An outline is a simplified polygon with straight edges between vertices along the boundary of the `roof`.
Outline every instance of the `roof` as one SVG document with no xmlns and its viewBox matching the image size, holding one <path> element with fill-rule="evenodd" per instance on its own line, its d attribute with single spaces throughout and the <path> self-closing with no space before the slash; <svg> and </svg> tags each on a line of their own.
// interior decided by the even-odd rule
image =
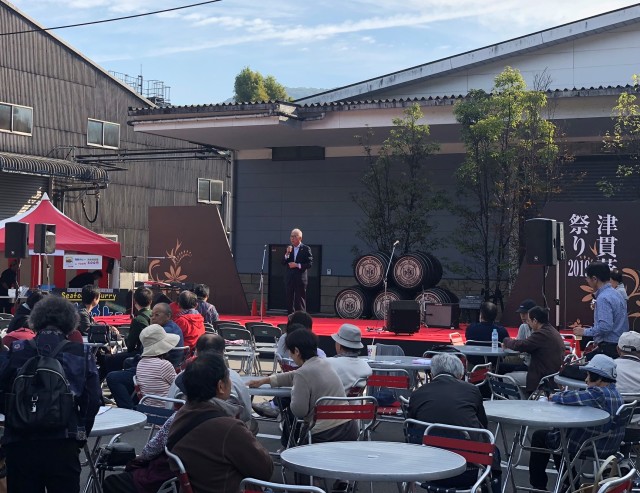
<svg viewBox="0 0 640 493">
<path fill-rule="evenodd" d="M 58 43 L 62 45 L 67 49 L 100 72 L 105 76 L 121 87 L 141 100 L 146 105 L 153 107 L 157 107 L 154 103 L 140 95 L 132 88 L 110 74 L 103 68 L 74 48 L 62 39 L 49 31 L 46 31 L 46 27 L 42 25 L 12 4 L 6 0 L 0 0 L 0 6 L 3 5 L 14 12 L 43 33 L 43 34 L 52 38 Z"/>
<path fill-rule="evenodd" d="M 37 156 L 17 154 L 5 152 L 0 152 L 0 172 L 19 173 L 49 177 L 63 178 L 92 183 L 100 185 L 107 185 L 109 181 L 108 172 L 103 168 L 93 166 L 89 166 L 65 160 Z"/>
<path fill-rule="evenodd" d="M 372 93 L 429 79 L 463 71 L 490 61 L 495 61 L 588 36 L 594 33 L 611 30 L 627 25 L 640 22 L 640 3 L 630 6 L 530 34 L 477 49 L 373 78 L 320 93 L 296 100 L 299 104 L 357 100 L 362 94 L 371 97 Z"/>
<path fill-rule="evenodd" d="M 51 224 L 56 226 L 56 248 L 61 250 L 100 255 L 111 258 L 121 259 L 120 244 L 104 237 L 76 223 L 57 209 L 51 202 L 45 193 L 42 199 L 30 210 L 7 219 L 0 221 L 0 251 L 5 249 L 5 227 L 7 222 L 20 222 L 29 224 L 29 247 L 34 248 L 35 224 Z"/>
</svg>

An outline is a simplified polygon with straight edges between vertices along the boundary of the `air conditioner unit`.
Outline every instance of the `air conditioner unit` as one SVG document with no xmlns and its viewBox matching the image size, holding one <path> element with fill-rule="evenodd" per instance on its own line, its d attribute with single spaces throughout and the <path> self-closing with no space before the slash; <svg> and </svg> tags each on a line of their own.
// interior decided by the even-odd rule
<svg viewBox="0 0 640 493">
<path fill-rule="evenodd" d="M 198 178 L 198 190 L 197 203 L 217 204 L 222 204 L 223 188 L 223 181 Z"/>
<path fill-rule="evenodd" d="M 114 234 L 101 234 L 99 235 L 114 242 L 118 242 L 118 235 Z"/>
</svg>

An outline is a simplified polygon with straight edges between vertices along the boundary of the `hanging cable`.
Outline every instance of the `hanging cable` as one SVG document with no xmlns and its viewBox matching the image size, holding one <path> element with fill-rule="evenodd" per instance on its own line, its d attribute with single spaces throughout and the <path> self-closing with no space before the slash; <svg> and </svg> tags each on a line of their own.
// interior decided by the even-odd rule
<svg viewBox="0 0 640 493">
<path fill-rule="evenodd" d="M 99 20 L 73 24 L 58 26 L 47 28 L 40 28 L 4 33 L 0 33 L 0 36 L 5 36 L 35 32 L 49 31 L 100 24 L 136 18 L 174 11 L 220 2 L 222 0 L 210 0 L 201 2 L 167 9 L 166 9 L 149 12 L 144 13 Z"/>
<path fill-rule="evenodd" d="M 95 213 L 92 219 L 89 217 L 86 208 L 86 203 L 84 198 L 80 199 L 84 216 L 89 223 L 95 223 L 97 219 L 99 210 L 100 191 L 97 187 L 95 195 L 96 199 L 95 200 Z"/>
</svg>

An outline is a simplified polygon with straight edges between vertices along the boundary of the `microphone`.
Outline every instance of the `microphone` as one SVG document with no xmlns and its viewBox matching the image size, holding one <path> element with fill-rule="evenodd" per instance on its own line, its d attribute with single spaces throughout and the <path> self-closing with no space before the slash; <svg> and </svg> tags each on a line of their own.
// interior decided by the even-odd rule
<svg viewBox="0 0 640 493">
<path fill-rule="evenodd" d="M 264 246 L 265 250 L 267 248 L 267 244 L 265 244 Z"/>
<path fill-rule="evenodd" d="M 397 240 L 393 243 L 393 247 L 397 246 L 400 242 L 401 241 Z"/>
</svg>

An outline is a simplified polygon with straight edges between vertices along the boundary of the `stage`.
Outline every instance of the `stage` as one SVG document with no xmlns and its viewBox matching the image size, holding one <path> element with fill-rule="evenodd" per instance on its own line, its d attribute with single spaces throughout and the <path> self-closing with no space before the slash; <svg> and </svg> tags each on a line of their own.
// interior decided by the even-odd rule
<svg viewBox="0 0 640 493">
<path fill-rule="evenodd" d="M 434 346 L 450 343 L 449 333 L 457 332 L 464 336 L 467 324 L 461 324 L 457 329 L 445 328 L 422 327 L 419 331 L 413 334 L 400 334 L 384 331 L 384 320 L 345 319 L 324 317 L 313 318 L 313 331 L 319 338 L 321 348 L 330 356 L 335 354 L 334 342 L 330 336 L 338 331 L 339 327 L 346 322 L 355 325 L 362 331 L 362 341 L 364 345 L 379 343 L 398 345 L 402 347 L 406 355 L 419 356 Z M 130 324 L 130 318 L 125 315 L 106 317 L 95 317 L 96 321 L 116 326 Z M 247 322 L 260 322 L 260 316 L 241 316 L 220 314 L 220 321 L 235 321 L 243 324 Z M 267 315 L 263 317 L 264 322 L 275 326 L 287 323 L 287 317 L 283 315 Z M 518 328 L 507 328 L 510 337 L 516 337 Z"/>
</svg>

